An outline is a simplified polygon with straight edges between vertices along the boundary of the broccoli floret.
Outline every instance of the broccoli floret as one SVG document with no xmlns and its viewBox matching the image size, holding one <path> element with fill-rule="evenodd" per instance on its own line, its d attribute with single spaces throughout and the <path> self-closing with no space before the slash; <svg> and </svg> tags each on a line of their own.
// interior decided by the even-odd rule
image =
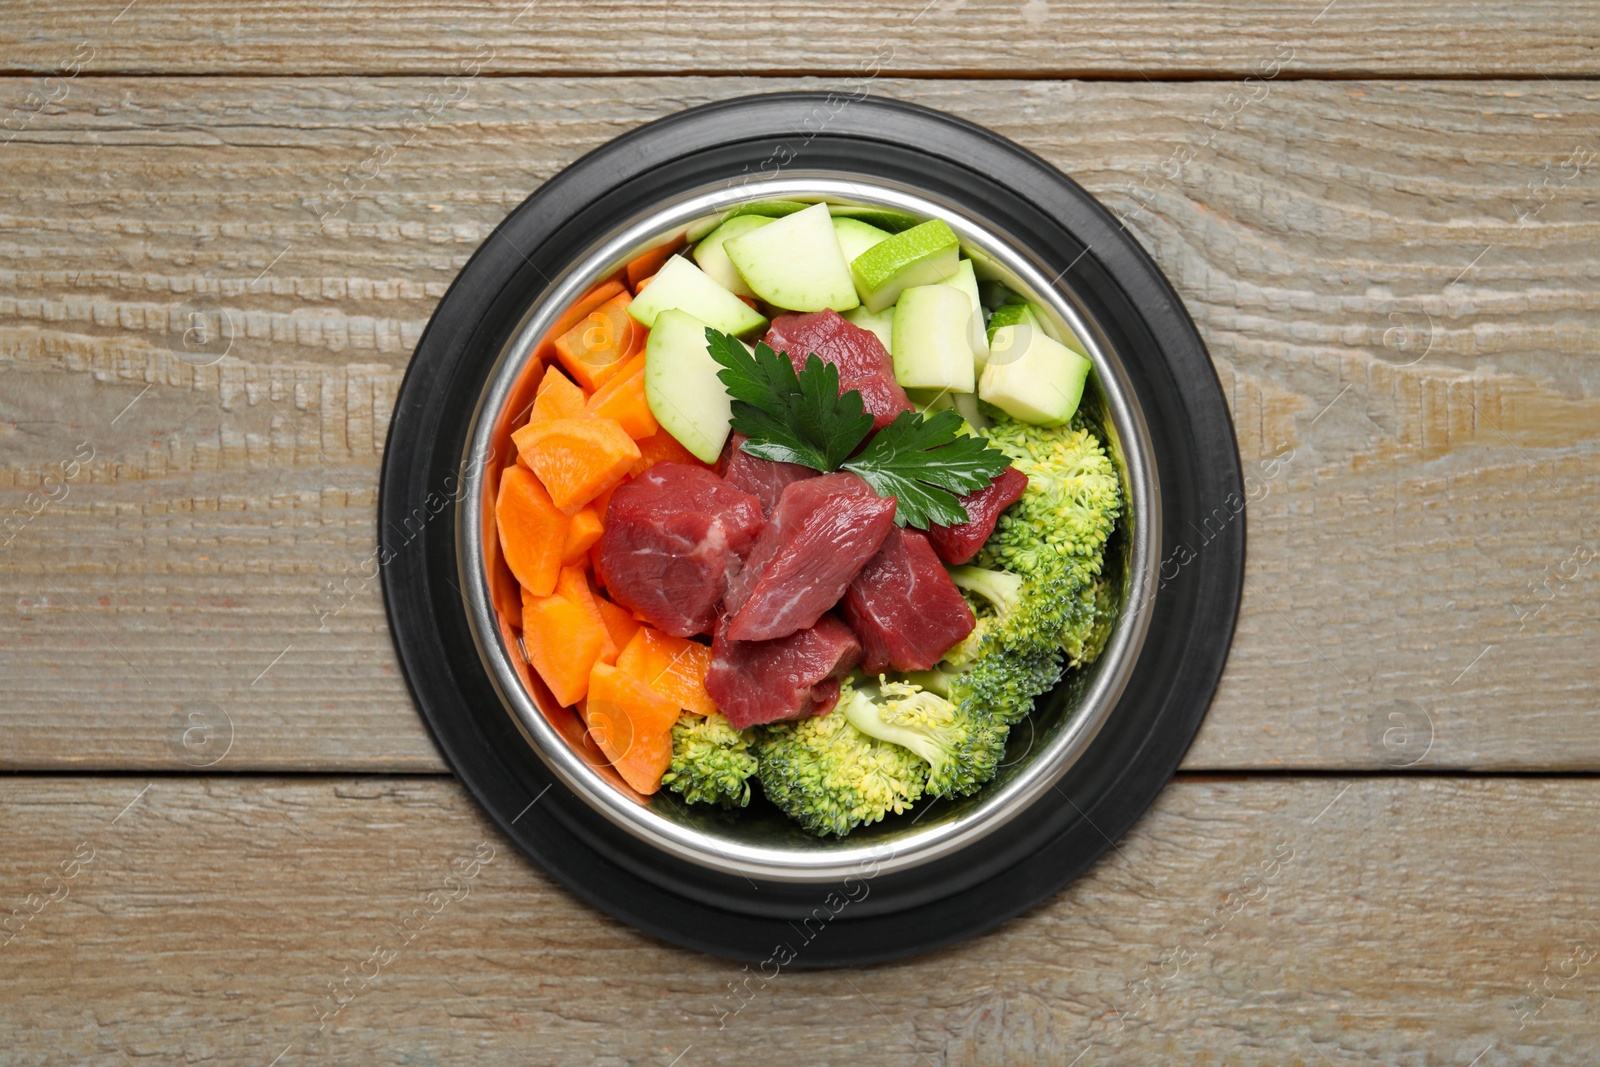
<svg viewBox="0 0 1600 1067">
<path fill-rule="evenodd" d="M 901 813 L 922 796 L 929 766 L 911 750 L 867 736 L 836 710 L 824 716 L 763 727 L 757 744 L 758 774 L 765 795 L 805 829 L 820 836 L 831 834 L 843 836 L 859 825 L 880 821 L 887 813 Z M 840 697 L 841 704 L 854 699 L 851 685 L 845 684 Z"/>
<path fill-rule="evenodd" d="M 1111 598 L 1110 583 L 1102 576 L 1094 582 L 1091 593 L 1093 604 L 1093 621 L 1081 635 L 1081 639 L 1076 645 L 1069 643 L 1064 646 L 1070 662 L 1075 666 L 1094 662 L 1102 653 L 1118 615 Z"/>
<path fill-rule="evenodd" d="M 757 771 L 757 761 L 752 749 L 753 738 L 749 732 L 735 730 L 721 714 L 702 716 L 682 715 L 672 728 L 672 760 L 661 782 L 679 793 L 690 803 L 716 804 L 726 808 L 747 806 L 752 792 L 748 780 Z"/>
<path fill-rule="evenodd" d="M 945 662 L 930 671 L 907 674 L 907 680 L 951 700 L 965 713 L 980 714 L 1007 728 L 1031 713 L 1035 698 L 1051 689 L 1060 678 L 1063 670 L 1061 652 L 1055 649 L 1022 653 L 994 647 L 968 666 L 957 667 Z"/>
<path fill-rule="evenodd" d="M 1003 513 L 972 568 L 956 582 L 986 600 L 997 621 L 984 629 L 995 631 L 1000 647 L 1027 654 L 1053 647 L 1064 650 L 1071 666 L 1091 661 L 1103 644 L 1096 632 L 1109 626 L 1101 617 L 1109 607 L 1109 595 L 1094 588 L 1101 574 L 1106 543 L 1122 510 L 1122 493 L 1117 471 L 1099 440 L 1080 422 L 1070 427 L 1044 428 L 999 416 L 987 432 L 990 442 L 1007 454 L 1030 481 L 1021 498 Z M 1021 590 L 1008 590 L 1009 581 L 980 575 L 979 570 L 1004 572 L 1022 579 Z"/>
<path fill-rule="evenodd" d="M 968 796 L 993 776 L 1004 749 L 1007 728 L 969 705 L 964 707 L 947 698 L 911 683 L 891 681 L 880 675 L 877 686 L 857 686 L 840 709 L 855 728 L 877 739 L 908 748 L 929 763 L 926 792 L 938 796 Z"/>
<path fill-rule="evenodd" d="M 1059 644 L 1062 624 L 1060 595 L 1036 582 L 1031 586 L 1020 575 L 971 565 L 948 567 L 951 580 L 966 593 L 978 622 L 971 634 L 946 654 L 945 660 L 953 666 L 965 668 L 997 649 L 1026 653 L 1051 649 Z"/>
<path fill-rule="evenodd" d="M 945 656 L 947 663 L 964 668 L 996 650 L 1025 655 L 1057 650 L 1066 652 L 1071 667 L 1093 661 L 1098 655 L 1115 617 L 1109 594 L 1109 584 L 1097 576 L 1086 581 L 1073 572 L 1079 565 L 1064 560 L 1061 565 L 1050 567 L 1027 580 L 1008 572 L 969 565 L 947 568 L 954 583 L 966 593 L 978 621 L 972 633 Z"/>
<path fill-rule="evenodd" d="M 993 719 L 1008 726 L 1018 723 L 1032 712 L 1034 700 L 1049 690 L 1060 680 L 1063 670 L 1060 651 L 1047 650 L 1026 653 L 1006 652 L 987 656 L 970 670 L 962 673 L 952 680 L 950 697 L 962 705 L 984 710 Z"/>
<path fill-rule="evenodd" d="M 1121 486 L 1115 469 L 1095 435 L 1081 425 L 1043 429 L 998 415 L 986 433 L 1030 479 L 1022 498 L 1004 512 L 974 564 L 949 568 L 951 577 L 973 607 L 977 623 L 972 633 L 948 652 L 935 670 L 907 675 L 908 681 L 954 705 L 954 715 L 984 717 L 998 726 L 1000 745 L 1008 728 L 1031 713 L 1035 699 L 1059 682 L 1065 663 L 1076 666 L 1098 657 L 1115 619 L 1108 582 L 1100 577 L 1105 545 L 1121 510 Z"/>
<path fill-rule="evenodd" d="M 1037 553 L 1048 550 L 1089 560 L 1101 551 L 1119 516 L 1122 503 L 1120 481 L 1112 461 L 1095 434 L 1079 422 L 1070 427 L 1038 427 L 1002 416 L 996 419 L 985 436 L 1008 457 L 1030 480 L 1021 500 L 1002 515 L 994 534 L 984 546 L 984 553 L 992 557 L 991 565 L 1026 574 L 1031 566 L 1004 566 L 1008 559 L 1030 564 Z"/>
</svg>

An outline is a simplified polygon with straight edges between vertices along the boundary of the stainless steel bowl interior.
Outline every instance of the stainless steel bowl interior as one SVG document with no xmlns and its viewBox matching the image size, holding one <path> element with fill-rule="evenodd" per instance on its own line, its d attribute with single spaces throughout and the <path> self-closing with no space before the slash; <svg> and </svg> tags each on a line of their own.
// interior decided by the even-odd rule
<svg viewBox="0 0 1600 1067">
<path fill-rule="evenodd" d="M 1153 595 L 1161 519 L 1148 431 L 1120 361 L 1088 310 L 1060 280 L 1017 241 L 986 223 L 974 206 L 941 199 L 900 184 L 851 174 L 810 170 L 731 186 L 723 182 L 642 209 L 616 225 L 530 301 L 527 313 L 498 358 L 479 403 L 463 460 L 463 504 L 458 513 L 459 572 L 474 635 L 492 680 L 531 746 L 560 779 L 612 822 L 654 847 L 702 866 L 750 878 L 803 883 L 835 882 L 850 875 L 904 870 L 959 850 L 1017 815 L 1052 787 L 1085 750 L 1116 705 L 1142 642 Z M 551 323 L 586 289 L 647 249 L 701 233 L 739 203 L 777 199 L 887 207 L 950 223 L 984 279 L 1000 281 L 1044 308 L 1055 329 L 1068 328 L 1084 342 L 1095 365 L 1083 407 L 1103 431 L 1123 476 L 1128 506 L 1106 564 L 1119 590 L 1124 611 L 1099 662 L 1068 675 L 1065 698 L 1013 729 L 1005 765 L 978 795 L 954 801 L 923 801 L 910 812 L 858 830 L 843 840 L 816 839 L 776 813 L 732 812 L 685 804 L 667 789 L 641 805 L 589 764 L 520 680 L 493 606 L 483 549 L 485 480 L 500 469 L 489 454 L 496 422 L 508 418 L 507 396 Z"/>
</svg>

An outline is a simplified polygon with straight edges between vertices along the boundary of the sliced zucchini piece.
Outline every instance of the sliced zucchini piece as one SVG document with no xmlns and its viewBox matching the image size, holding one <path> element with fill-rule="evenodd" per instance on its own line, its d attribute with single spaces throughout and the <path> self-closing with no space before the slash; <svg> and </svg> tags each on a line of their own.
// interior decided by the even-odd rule
<svg viewBox="0 0 1600 1067">
<path fill-rule="evenodd" d="M 886 351 L 892 351 L 892 328 L 894 309 L 888 308 L 878 312 L 870 312 L 863 306 L 852 310 L 843 316 L 849 322 L 873 333 L 883 345 Z"/>
<path fill-rule="evenodd" d="M 724 242 L 727 254 L 756 295 L 777 307 L 806 313 L 829 308 L 842 313 L 860 304 L 826 204 L 817 204 Z"/>
<path fill-rule="evenodd" d="M 863 305 L 874 311 L 879 311 L 895 303 L 904 289 L 940 283 L 957 269 L 959 244 L 955 234 L 943 220 L 934 219 L 911 228 L 873 246 L 850 263 L 850 270 Z"/>
<path fill-rule="evenodd" d="M 980 374 L 987 357 L 987 336 L 985 332 L 984 310 L 979 297 L 978 286 L 972 262 L 966 259 L 958 261 L 956 270 L 944 281 L 966 293 L 971 301 L 973 317 L 970 327 L 970 342 L 976 362 L 976 369 Z"/>
<path fill-rule="evenodd" d="M 736 268 L 722 246 L 726 240 L 769 224 L 774 219 L 761 215 L 749 214 L 729 218 L 704 238 L 693 250 L 694 260 L 711 279 L 738 296 L 755 296 Z"/>
<path fill-rule="evenodd" d="M 1078 408 L 1091 364 L 1088 359 L 1045 335 L 1043 331 L 1027 324 L 1001 326 L 994 334 L 990 359 L 979 382 L 978 397 L 1022 421 L 1043 426 L 1061 425 L 1070 420 Z"/>
<path fill-rule="evenodd" d="M 670 309 L 682 310 L 726 333 L 741 335 L 765 328 L 767 319 L 709 277 L 701 269 L 684 257 L 672 256 L 628 306 L 629 315 L 647 327 L 652 327 L 661 312 Z"/>
<path fill-rule="evenodd" d="M 830 212 L 837 218 L 854 218 L 891 233 L 897 233 L 913 227 L 921 221 L 917 216 L 891 208 L 862 205 L 835 205 L 830 205 Z"/>
<path fill-rule="evenodd" d="M 852 261 L 873 246 L 891 237 L 891 233 L 856 219 L 846 218 L 833 218 L 833 224 L 840 247 L 847 263 Z"/>
<path fill-rule="evenodd" d="M 666 309 L 657 316 L 646 343 L 645 395 L 652 414 L 668 433 L 703 462 L 715 463 L 730 432 L 731 400 L 717 373 L 722 369 L 709 355 L 706 335 L 707 323 L 680 309 Z"/>
<path fill-rule="evenodd" d="M 725 213 L 724 219 L 746 215 L 757 215 L 772 218 L 780 218 L 800 211 L 814 205 L 804 202 L 785 200 L 765 200 L 763 201 L 754 201 L 736 206 Z"/>
<path fill-rule="evenodd" d="M 1025 325 L 1037 328 L 1039 323 L 1030 306 L 1024 303 L 1003 304 L 994 310 L 989 319 L 987 330 L 987 338 L 992 348 L 994 335 L 997 330 L 1006 326 Z"/>
<path fill-rule="evenodd" d="M 905 388 L 948 389 L 960 392 L 972 392 L 975 385 L 975 367 L 970 335 L 972 311 L 967 295 L 954 286 L 941 283 L 907 288 L 901 293 L 894 312 L 891 348 L 897 382 Z"/>
</svg>

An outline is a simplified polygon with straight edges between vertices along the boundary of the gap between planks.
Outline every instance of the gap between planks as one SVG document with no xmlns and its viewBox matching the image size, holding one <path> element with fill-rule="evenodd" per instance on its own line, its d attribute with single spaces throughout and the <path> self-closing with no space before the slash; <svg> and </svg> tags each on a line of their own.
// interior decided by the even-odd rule
<svg viewBox="0 0 1600 1067">
<path fill-rule="evenodd" d="M 1205 83 L 1230 84 L 1251 76 L 1251 72 L 1182 68 L 1145 72 L 1110 72 L 1091 68 L 981 69 L 948 69 L 935 73 L 913 68 L 904 70 L 883 69 L 874 78 L 931 83 L 953 81 L 1040 81 L 1169 84 Z M 539 69 L 484 71 L 473 76 L 473 80 L 560 79 L 565 81 L 645 78 L 818 79 L 859 77 L 859 72 L 844 68 L 684 68 L 658 70 L 643 68 L 580 70 Z M 174 81 L 207 80 L 281 81 L 285 79 L 364 81 L 396 80 L 427 81 L 458 75 L 452 68 L 413 70 L 399 68 L 347 74 L 318 70 L 173 72 L 164 69 L 90 69 L 76 76 L 73 81 L 117 78 Z M 1281 71 L 1271 82 L 1371 82 L 1375 83 L 1434 82 L 1584 82 L 1600 80 L 1599 63 L 1594 71 L 1545 73 L 1534 69 L 1510 72 L 1386 72 L 1375 70 L 1313 70 Z M 35 79 L 53 74 L 52 68 L 0 67 L 0 79 Z"/>
</svg>

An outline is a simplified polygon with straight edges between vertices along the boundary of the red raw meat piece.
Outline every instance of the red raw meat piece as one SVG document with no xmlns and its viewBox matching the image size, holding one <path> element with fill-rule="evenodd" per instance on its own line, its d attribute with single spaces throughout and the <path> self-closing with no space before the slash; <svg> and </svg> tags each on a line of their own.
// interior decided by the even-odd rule
<svg viewBox="0 0 1600 1067">
<path fill-rule="evenodd" d="M 803 465 L 771 461 L 744 452 L 741 447 L 748 438 L 740 433 L 732 433 L 719 464 L 719 471 L 728 483 L 756 497 L 761 503 L 763 514 L 770 515 L 784 488 L 796 481 L 817 476 L 819 472 Z"/>
<path fill-rule="evenodd" d="M 728 585 L 725 604 L 730 639 L 741 641 L 764 641 L 780 638 L 813 625 L 842 595 L 859 570 L 877 551 L 894 525 L 895 500 L 878 496 L 857 474 L 837 472 L 795 482 L 783 490 L 777 505 L 738 574 Z"/>
<path fill-rule="evenodd" d="M 1027 476 L 1015 467 L 1008 467 L 987 486 L 959 498 L 969 517 L 967 522 L 955 526 L 931 525 L 927 534 L 934 550 L 942 560 L 950 564 L 962 564 L 971 560 L 992 533 L 1002 511 L 1021 497 L 1028 483 Z"/>
<path fill-rule="evenodd" d="M 899 413 L 915 410 L 904 390 L 895 380 L 891 356 L 874 334 L 847 321 L 832 309 L 817 312 L 783 314 L 774 319 L 764 340 L 774 350 L 786 353 L 798 373 L 811 353 L 838 368 L 841 394 L 852 389 L 861 393 L 866 411 L 874 416 L 874 429 L 880 429 L 892 422 Z"/>
<path fill-rule="evenodd" d="M 949 576 L 925 536 L 918 531 L 895 528 L 877 553 L 860 571 L 841 600 L 841 612 L 863 645 L 863 669 L 872 674 L 892 669 L 902 671 L 930 669 L 952 647 L 973 631 L 976 619 L 966 601 Z"/>
<path fill-rule="evenodd" d="M 740 730 L 759 724 L 800 719 L 828 713 L 840 695 L 840 679 L 850 672 L 859 660 L 862 647 L 849 627 L 832 614 L 824 614 L 810 627 L 774 641 L 737 641 L 728 639 L 726 619 L 718 625 L 712 648 L 712 661 L 705 680 L 706 689 L 730 724 Z"/>
<path fill-rule="evenodd" d="M 752 548 L 764 524 L 760 501 L 701 467 L 662 462 L 618 488 L 612 496 L 599 546 L 599 563 L 610 596 L 663 631 L 681 637 L 711 632 L 729 575 Z"/>
</svg>

